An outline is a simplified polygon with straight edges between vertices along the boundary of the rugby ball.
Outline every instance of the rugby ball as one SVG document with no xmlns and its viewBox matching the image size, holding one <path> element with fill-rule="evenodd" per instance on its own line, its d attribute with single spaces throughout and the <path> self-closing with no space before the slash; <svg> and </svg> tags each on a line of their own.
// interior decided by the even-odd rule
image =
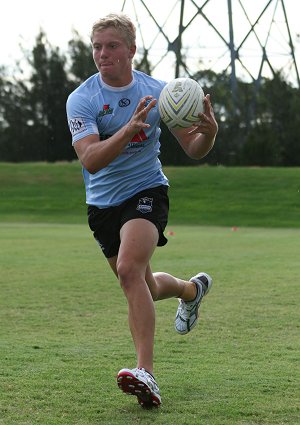
<svg viewBox="0 0 300 425">
<path fill-rule="evenodd" d="M 176 78 L 169 82 L 162 90 L 158 102 L 158 107 L 161 118 L 168 128 L 183 127 L 189 127 L 199 120 L 198 114 L 204 110 L 203 102 L 204 94 L 202 87 L 194 80 L 190 78 Z"/>
</svg>

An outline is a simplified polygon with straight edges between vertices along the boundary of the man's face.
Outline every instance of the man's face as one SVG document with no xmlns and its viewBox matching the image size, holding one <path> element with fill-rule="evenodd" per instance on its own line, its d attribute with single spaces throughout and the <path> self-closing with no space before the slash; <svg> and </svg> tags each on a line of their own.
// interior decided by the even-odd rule
<svg viewBox="0 0 300 425">
<path fill-rule="evenodd" d="M 107 28 L 107 29 L 97 32 L 93 36 L 92 42 L 93 52 L 93 58 L 98 70 L 100 72 L 104 82 L 111 85 L 121 86 L 128 84 L 131 80 L 131 62 L 136 50 L 135 46 L 129 48 L 125 41 L 114 28 Z"/>
</svg>

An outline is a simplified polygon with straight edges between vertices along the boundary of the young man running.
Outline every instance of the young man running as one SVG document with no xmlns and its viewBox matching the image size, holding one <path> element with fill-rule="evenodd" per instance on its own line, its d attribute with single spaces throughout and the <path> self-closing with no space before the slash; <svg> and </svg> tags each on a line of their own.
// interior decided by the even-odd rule
<svg viewBox="0 0 300 425">
<path fill-rule="evenodd" d="M 93 58 L 99 72 L 89 78 L 68 97 L 67 114 L 74 148 L 83 167 L 89 225 L 111 268 L 119 281 L 127 300 L 129 324 L 137 356 L 137 367 L 121 369 L 117 376 L 117 383 L 123 392 L 137 396 L 138 401 L 143 407 L 159 406 L 161 402 L 160 393 L 153 374 L 153 355 L 155 324 L 154 301 L 169 298 L 181 298 L 175 320 L 175 329 L 180 334 L 186 334 L 196 325 L 201 300 L 211 287 L 212 279 L 208 274 L 200 272 L 188 281 L 163 272 L 152 273 L 150 260 L 156 246 L 162 246 L 168 243 L 163 233 L 168 220 L 168 179 L 164 174 L 158 157 L 160 152 L 160 118 L 157 106 L 157 100 L 166 82 L 156 79 L 133 69 L 132 61 L 136 51 L 135 28 L 131 20 L 124 14 L 110 14 L 94 23 L 91 35 Z M 199 114 L 199 122 L 189 129 L 179 128 L 171 130 L 188 156 L 197 160 L 206 155 L 213 146 L 218 129 L 209 97 L 207 94 L 204 100 L 204 113 Z"/>
</svg>

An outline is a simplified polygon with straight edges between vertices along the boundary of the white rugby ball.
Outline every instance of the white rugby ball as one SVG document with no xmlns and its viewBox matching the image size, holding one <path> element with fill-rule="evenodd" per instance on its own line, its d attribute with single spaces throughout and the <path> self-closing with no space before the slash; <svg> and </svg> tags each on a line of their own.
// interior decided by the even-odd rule
<svg viewBox="0 0 300 425">
<path fill-rule="evenodd" d="M 204 94 L 202 87 L 194 80 L 190 78 L 176 78 L 168 83 L 161 92 L 158 102 L 158 107 L 161 118 L 168 128 L 183 127 L 189 127 L 199 120 L 198 114 L 204 110 L 203 102 Z"/>
</svg>

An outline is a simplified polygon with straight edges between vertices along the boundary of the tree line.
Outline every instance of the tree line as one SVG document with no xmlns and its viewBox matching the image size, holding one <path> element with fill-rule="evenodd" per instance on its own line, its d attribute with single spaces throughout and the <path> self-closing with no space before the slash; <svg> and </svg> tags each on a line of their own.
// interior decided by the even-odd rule
<svg viewBox="0 0 300 425">
<path fill-rule="evenodd" d="M 0 66 L 0 161 L 20 162 L 25 161 L 70 161 L 76 158 L 66 120 L 65 106 L 68 95 L 82 82 L 97 71 L 92 59 L 91 47 L 83 41 L 79 34 L 75 31 L 66 51 L 62 53 L 57 47 L 52 47 L 42 29 L 37 36 L 32 51 L 23 53 L 26 67 L 16 65 L 13 73 L 5 66 Z M 300 103 L 299 88 L 295 88 L 278 73 L 274 73 L 272 78 L 263 78 L 258 82 L 247 82 L 237 79 L 237 96 L 232 96 L 229 73 L 217 73 L 209 70 L 196 72 L 192 77 L 201 84 L 205 93 L 210 93 L 216 117 L 219 124 L 219 131 L 214 149 L 205 159 L 206 163 L 230 165 L 287 166 L 300 166 L 300 160 Z M 161 159 L 165 165 L 188 165 L 196 163 L 187 157 L 162 123 L 162 134 L 161 138 L 162 148 Z M 134 64 L 136 68 L 151 74 L 151 65 L 143 54 Z"/>
</svg>

